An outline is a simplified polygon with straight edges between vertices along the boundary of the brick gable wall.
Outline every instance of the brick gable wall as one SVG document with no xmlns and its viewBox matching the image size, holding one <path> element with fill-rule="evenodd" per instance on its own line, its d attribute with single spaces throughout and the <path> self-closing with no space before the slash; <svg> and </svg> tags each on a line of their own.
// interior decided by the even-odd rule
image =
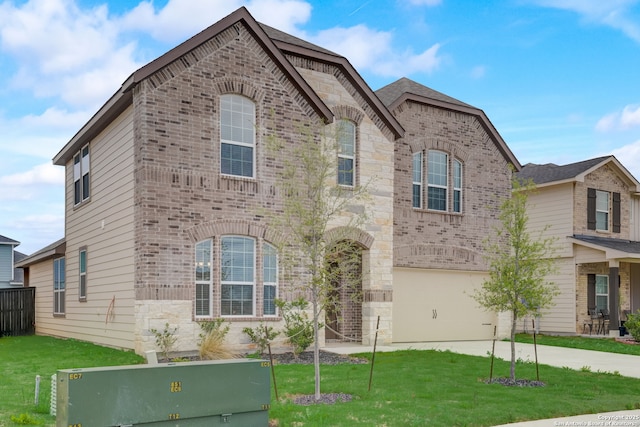
<svg viewBox="0 0 640 427">
<path fill-rule="evenodd" d="M 427 105 L 410 102 L 398 106 L 393 113 L 406 130 L 405 138 L 396 142 L 395 154 L 394 247 L 394 265 L 398 267 L 408 267 L 482 271 L 486 269 L 482 254 L 483 241 L 499 223 L 499 206 L 504 199 L 510 196 L 511 176 L 508 164 L 476 117 L 468 114 L 451 111 Z M 463 163 L 463 200 L 462 213 L 443 213 L 412 208 L 412 154 L 423 150 L 425 166 L 423 170 L 424 198 L 426 207 L 426 153 L 430 148 L 445 152 L 449 155 L 449 160 L 456 159 Z"/>
</svg>

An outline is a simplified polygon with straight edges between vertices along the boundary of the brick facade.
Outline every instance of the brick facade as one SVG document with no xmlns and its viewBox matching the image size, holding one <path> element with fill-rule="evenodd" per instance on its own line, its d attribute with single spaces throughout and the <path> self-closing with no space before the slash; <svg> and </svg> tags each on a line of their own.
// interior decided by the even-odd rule
<svg viewBox="0 0 640 427">
<path fill-rule="evenodd" d="M 511 175 L 507 162 L 487 133 L 477 117 L 463 112 L 457 112 L 409 101 L 392 111 L 406 129 L 405 138 L 396 142 L 395 157 L 394 246 L 394 265 L 398 267 L 409 267 L 482 271 L 487 269 L 482 254 L 482 245 L 487 236 L 499 222 L 499 206 L 505 198 L 510 197 Z M 422 151 L 424 160 L 429 150 L 437 150 L 449 154 L 449 166 L 454 158 L 463 164 L 462 213 L 441 212 L 412 208 L 412 155 Z M 426 201 L 426 183 L 422 189 Z M 423 167 L 423 176 L 426 176 L 426 167 Z"/>
</svg>

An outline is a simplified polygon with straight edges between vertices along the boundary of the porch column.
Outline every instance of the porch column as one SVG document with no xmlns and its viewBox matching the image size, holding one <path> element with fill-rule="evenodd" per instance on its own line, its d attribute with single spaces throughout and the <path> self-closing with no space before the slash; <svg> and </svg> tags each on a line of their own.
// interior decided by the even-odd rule
<svg viewBox="0 0 640 427">
<path fill-rule="evenodd" d="M 609 309 L 610 315 L 609 330 L 617 331 L 619 326 L 618 306 L 619 296 L 619 263 L 616 261 L 610 261 L 609 266 Z"/>
</svg>

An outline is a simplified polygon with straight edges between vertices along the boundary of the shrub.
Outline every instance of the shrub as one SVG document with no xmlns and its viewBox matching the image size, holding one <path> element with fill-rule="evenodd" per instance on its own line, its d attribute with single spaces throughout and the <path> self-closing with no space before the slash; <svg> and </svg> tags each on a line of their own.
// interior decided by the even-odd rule
<svg viewBox="0 0 640 427">
<path fill-rule="evenodd" d="M 176 331 L 177 333 L 178 328 L 170 328 L 169 323 L 166 323 L 163 331 L 159 331 L 155 329 L 150 329 L 150 332 L 155 336 L 156 344 L 161 351 L 166 360 L 170 351 L 172 350 L 173 346 L 177 340 Z"/>
<path fill-rule="evenodd" d="M 228 359 L 233 357 L 233 353 L 226 347 L 224 340 L 230 328 L 228 325 L 224 325 L 224 319 L 219 318 L 212 321 L 200 322 L 200 326 L 202 331 L 199 336 L 199 342 L 198 342 L 200 358 L 203 360 L 213 360 Z"/>
<path fill-rule="evenodd" d="M 259 354 L 264 353 L 267 347 L 279 334 L 279 332 L 274 330 L 274 328 L 270 326 L 268 327 L 261 322 L 256 328 L 245 327 L 242 332 L 249 336 L 251 342 L 257 345 Z"/>
<path fill-rule="evenodd" d="M 297 356 L 311 345 L 314 340 L 313 320 L 309 319 L 307 314 L 304 310 L 308 307 L 308 302 L 302 297 L 295 300 L 288 302 L 280 300 L 276 300 L 276 304 L 281 311 L 284 322 L 284 332 L 289 342 L 292 346 L 294 355 Z M 322 325 L 317 326 L 322 328 Z"/>
<path fill-rule="evenodd" d="M 627 319 L 624 325 L 636 341 L 640 341 L 640 309 L 635 313 L 627 315 Z"/>
</svg>

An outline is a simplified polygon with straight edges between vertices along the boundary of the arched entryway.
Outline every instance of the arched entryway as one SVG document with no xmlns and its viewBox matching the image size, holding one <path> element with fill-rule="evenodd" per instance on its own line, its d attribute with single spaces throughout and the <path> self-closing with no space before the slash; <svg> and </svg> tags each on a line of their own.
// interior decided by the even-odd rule
<svg viewBox="0 0 640 427">
<path fill-rule="evenodd" d="M 329 285 L 327 303 L 325 307 L 325 342 L 362 342 L 362 278 L 363 274 L 362 261 L 363 248 L 354 241 L 340 241 L 335 243 L 327 253 L 327 281 Z"/>
</svg>

